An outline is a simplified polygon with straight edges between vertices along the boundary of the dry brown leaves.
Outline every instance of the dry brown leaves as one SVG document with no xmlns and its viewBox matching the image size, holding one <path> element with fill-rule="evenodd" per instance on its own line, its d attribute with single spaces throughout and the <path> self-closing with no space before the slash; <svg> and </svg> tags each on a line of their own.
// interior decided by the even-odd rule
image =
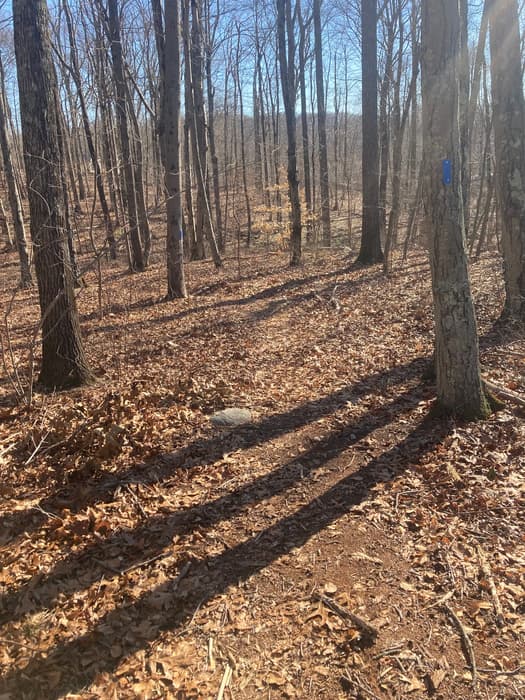
<svg viewBox="0 0 525 700">
<path fill-rule="evenodd" d="M 386 280 L 378 269 L 349 271 L 337 253 L 311 256 L 301 270 L 290 271 L 283 256 L 254 256 L 242 261 L 240 280 L 233 260 L 215 281 L 209 264 L 191 265 L 190 300 L 161 304 L 162 266 L 132 277 L 110 269 L 103 286 L 104 318 L 98 320 L 96 280 L 90 278 L 79 299 L 90 360 L 102 379 L 96 386 L 59 396 L 35 396 L 30 408 L 17 402 L 9 377 L 0 381 L 0 559 L 0 662 L 3 673 L 0 698 L 180 698 L 422 698 L 521 697 L 524 693 L 525 532 L 524 431 L 521 413 L 510 405 L 481 425 L 425 420 L 433 400 L 432 386 L 419 381 L 433 342 L 428 270 L 422 256 L 413 256 L 398 275 Z M 524 392 L 524 342 L 517 330 L 492 327 L 502 298 L 497 262 L 487 258 L 473 268 L 485 373 L 513 391 Z M 19 294 L 8 321 L 14 358 L 23 379 L 27 365 L 27 342 L 36 314 L 34 291 Z M 254 410 L 257 424 L 235 432 L 213 430 L 206 418 L 211 411 L 235 404 Z M 476 678 L 458 632 L 446 613 L 447 606 L 456 614 L 473 648 Z M 380 631 L 373 644 L 337 609 L 345 610 Z M 8 268 L 3 302 L 17 270 Z M 319 600 L 318 593 L 334 601 L 333 609 Z"/>
</svg>

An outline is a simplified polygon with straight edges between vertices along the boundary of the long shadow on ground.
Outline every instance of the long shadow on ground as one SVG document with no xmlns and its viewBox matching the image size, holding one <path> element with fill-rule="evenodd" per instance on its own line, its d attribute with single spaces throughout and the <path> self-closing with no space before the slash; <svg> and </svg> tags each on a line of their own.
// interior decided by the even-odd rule
<svg viewBox="0 0 525 700">
<path fill-rule="evenodd" d="M 0 598 L 0 620 L 2 624 L 20 618 L 28 612 L 44 609 L 54 605 L 58 594 L 69 596 L 88 587 L 106 573 L 103 561 L 108 550 L 118 551 L 122 558 L 121 567 L 122 571 L 155 557 L 167 547 L 174 537 L 187 535 L 197 527 L 210 527 L 246 511 L 255 505 L 293 488 L 296 483 L 313 475 L 328 461 L 373 432 L 389 424 L 397 417 L 412 410 L 422 398 L 427 390 L 424 386 L 418 385 L 372 413 L 368 412 L 362 417 L 322 439 L 311 448 L 286 463 L 225 495 L 204 503 L 186 508 L 172 514 L 154 515 L 135 527 L 123 529 L 100 540 L 99 538 L 63 559 L 46 575 L 39 574 L 21 586 Z"/>
<path fill-rule="evenodd" d="M 29 532 L 40 527 L 53 515 L 53 511 L 61 509 L 66 500 L 68 509 L 75 513 L 98 502 L 107 502 L 113 500 L 115 490 L 119 485 L 133 483 L 157 483 L 173 476 L 177 469 L 184 468 L 189 460 L 193 465 L 197 455 L 201 466 L 212 464 L 223 455 L 225 447 L 225 437 L 220 434 L 193 441 L 191 444 L 146 464 L 135 465 L 128 470 L 102 479 L 99 474 L 83 481 L 81 489 L 75 484 L 41 500 L 37 509 L 28 509 L 5 514 L 0 520 L 0 530 L 9 531 L 12 540 L 23 532 Z M 255 425 L 242 431 L 243 449 L 254 447 L 291 432 L 330 414 L 342 407 L 349 401 L 358 401 L 371 394 L 383 395 L 386 387 L 398 383 L 411 381 L 422 374 L 426 360 L 421 357 L 407 363 L 368 376 L 327 396 L 303 403 L 290 411 L 274 414 L 264 418 Z"/>
<path fill-rule="evenodd" d="M 235 297 L 231 299 L 225 299 L 215 302 L 183 309 L 174 313 L 149 320 L 147 324 L 163 324 L 181 320 L 192 315 L 209 311 L 234 307 L 241 308 L 259 301 L 271 300 L 282 295 L 291 301 L 310 297 L 314 291 L 306 292 L 299 296 L 294 297 L 291 293 L 308 285 L 322 280 L 341 276 L 348 272 L 348 268 L 343 267 L 334 271 L 323 273 L 317 273 L 308 277 L 301 277 L 267 288 L 245 297 Z M 356 288 L 361 285 L 383 277 L 380 271 L 350 282 L 351 288 Z M 97 326 L 97 333 L 112 332 L 123 329 L 120 323 Z M 126 320 L 126 327 L 129 331 L 133 326 L 143 324 L 143 320 L 134 321 Z M 326 292 L 328 288 L 316 291 Z"/>
<path fill-rule="evenodd" d="M 20 694 L 27 693 L 27 697 L 55 700 L 67 693 L 74 693 L 93 682 L 101 672 L 113 672 L 122 659 L 113 659 L 109 651 L 117 638 L 126 655 L 146 647 L 157 633 L 143 635 L 141 624 L 150 617 L 158 619 L 158 596 L 165 596 L 168 600 L 162 615 L 164 629 L 177 631 L 191 618 L 199 607 L 270 565 L 278 558 L 303 545 L 314 535 L 364 501 L 375 484 L 387 481 L 418 461 L 449 433 L 450 423 L 424 420 L 405 439 L 363 466 L 355 473 L 345 477 L 316 499 L 252 537 L 220 554 L 194 561 L 190 569 L 193 585 L 185 597 L 178 597 L 175 583 L 171 581 L 142 594 L 139 599 L 114 609 L 100 619 L 92 630 L 72 641 L 60 643 L 43 659 L 37 654 L 21 669 L 12 670 L 4 677 L 2 685 L 6 692 L 15 689 Z M 42 689 L 42 679 L 51 671 L 60 677 L 58 684 L 51 689 Z"/>
</svg>

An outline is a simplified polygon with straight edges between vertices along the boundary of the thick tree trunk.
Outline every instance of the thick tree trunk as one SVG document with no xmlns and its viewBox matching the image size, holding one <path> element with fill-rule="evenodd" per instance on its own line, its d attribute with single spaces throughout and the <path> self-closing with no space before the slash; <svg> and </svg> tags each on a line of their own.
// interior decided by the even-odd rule
<svg viewBox="0 0 525 700">
<path fill-rule="evenodd" d="M 192 160 L 191 155 L 193 147 L 193 132 L 192 125 L 194 121 L 192 90 L 191 79 L 192 81 L 190 50 L 190 0 L 182 0 L 182 36 L 184 59 L 184 183 L 186 206 L 186 220 L 187 224 L 186 237 L 189 242 L 189 256 L 191 260 L 201 260 L 205 259 L 204 237 L 202 227 L 197 225 L 194 203 L 192 173 Z"/>
<path fill-rule="evenodd" d="M 460 21 L 458 0 L 422 0 L 422 80 L 424 164 L 423 197 L 432 275 L 435 323 L 435 354 L 438 404 L 440 408 L 466 419 L 486 417 L 490 412 L 481 381 L 477 329 L 468 275 L 461 182 L 461 160 L 459 122 L 459 79 Z"/>
<path fill-rule="evenodd" d="M 248 181 L 246 157 L 246 148 L 244 110 L 244 102 L 241 82 L 239 70 L 239 66 L 241 59 L 240 51 L 241 41 L 241 34 L 240 25 L 237 25 L 237 32 L 236 63 L 234 73 L 238 85 L 239 105 L 240 132 L 241 140 L 241 153 L 242 175 L 246 213 L 247 225 L 246 246 L 249 247 L 251 243 L 252 231 L 252 219 L 250 198 L 248 187 Z"/>
<path fill-rule="evenodd" d="M 65 208 L 59 139 L 58 91 L 52 59 L 48 25 L 49 19 L 46 2 L 42 0 L 13 0 L 14 34 L 19 90 L 20 109 L 31 222 L 31 228 L 42 318 L 42 365 L 38 382 L 47 390 L 63 389 L 87 383 L 93 379 L 87 363 L 81 337 L 73 286 L 73 276 L 65 232 L 66 228 Z"/>
<path fill-rule="evenodd" d="M 361 246 L 356 263 L 366 265 L 383 262 L 380 233 L 379 190 L 379 155 L 377 101 L 377 0 L 362 0 L 361 5 L 362 35 L 362 170 L 363 204 Z"/>
<path fill-rule="evenodd" d="M 0 196 L 0 228 L 2 235 L 5 240 L 5 250 L 11 250 L 15 248 L 15 243 L 12 232 L 11 226 L 6 212 L 4 202 Z"/>
<path fill-rule="evenodd" d="M 140 236 L 143 246 L 143 252 L 144 266 L 147 267 L 151 251 L 151 233 L 147 211 L 146 200 L 144 186 L 144 161 L 140 129 L 133 102 L 127 81 L 125 82 L 126 95 L 126 100 L 128 107 L 128 111 L 133 139 L 131 148 L 133 167 L 133 176 L 136 201 L 137 215 Z"/>
<path fill-rule="evenodd" d="M 525 111 L 521 67 L 517 0 L 489 0 L 489 11 L 492 95 L 498 196 L 502 226 L 502 247 L 504 264 L 506 295 L 504 315 L 520 321 L 525 321 Z"/>
</svg>

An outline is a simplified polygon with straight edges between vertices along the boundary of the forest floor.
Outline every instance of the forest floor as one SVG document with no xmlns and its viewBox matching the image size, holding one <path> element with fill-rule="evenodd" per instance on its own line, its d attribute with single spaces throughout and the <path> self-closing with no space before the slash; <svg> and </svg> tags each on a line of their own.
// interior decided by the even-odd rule
<svg viewBox="0 0 525 700">
<path fill-rule="evenodd" d="M 344 251 L 307 253 L 303 267 L 291 270 L 283 253 L 242 255 L 217 273 L 209 262 L 189 265 L 189 299 L 163 303 L 164 268 L 154 261 L 147 273 L 129 276 L 121 263 L 105 267 L 100 296 L 95 273 L 88 273 L 78 300 L 89 359 L 100 380 L 94 386 L 58 395 L 33 394 L 30 406 L 23 402 L 38 311 L 35 290 L 12 294 L 17 278 L 15 255 L 3 257 L 0 297 L 5 364 L 0 377 L 0 700 L 75 698 L 266 699 L 525 698 L 525 429 L 522 409 L 510 403 L 483 423 L 466 424 L 432 417 L 434 385 L 423 378 L 431 353 L 433 328 L 428 265 L 424 254 L 414 254 L 387 279 L 378 268 L 350 269 Z M 495 324 L 502 302 L 500 262 L 488 255 L 472 266 L 484 376 L 519 393 L 525 392 L 525 343 L 522 330 Z M 208 421 L 211 412 L 232 405 L 251 409 L 254 423 L 233 430 L 217 429 Z"/>
</svg>

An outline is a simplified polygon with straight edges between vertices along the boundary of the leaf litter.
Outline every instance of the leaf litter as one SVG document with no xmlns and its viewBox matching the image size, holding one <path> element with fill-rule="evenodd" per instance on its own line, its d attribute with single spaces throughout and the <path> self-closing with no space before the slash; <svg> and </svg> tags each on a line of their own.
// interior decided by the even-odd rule
<svg viewBox="0 0 525 700">
<path fill-rule="evenodd" d="M 251 255 L 240 267 L 228 261 L 219 285 L 210 284 L 211 268 L 207 263 L 191 265 L 190 299 L 161 304 L 162 269 L 159 263 L 142 275 L 124 276 L 115 267 L 104 282 L 108 302 L 99 320 L 96 281 L 90 278 L 79 299 L 89 358 L 101 380 L 95 386 L 56 396 L 35 395 L 31 406 L 16 402 L 8 377 L 0 382 L 0 560 L 0 698 L 326 698 L 519 698 L 525 695 L 525 543 L 524 428 L 521 409 L 510 404 L 483 423 L 468 425 L 428 418 L 433 399 L 433 385 L 421 379 L 431 353 L 432 325 L 429 273 L 423 257 L 415 255 L 388 280 L 376 269 L 350 270 L 340 252 L 310 254 L 301 270 L 289 270 L 282 255 Z M 496 262 L 487 256 L 473 266 L 472 274 L 480 326 L 483 372 L 492 380 L 523 396 L 525 345 L 519 330 L 495 325 L 501 299 Z M 22 373 L 29 359 L 26 344 L 36 312 L 34 291 L 23 291 L 9 321 L 14 356 Z M 255 417 L 253 424 L 229 431 L 212 427 L 207 416 L 226 407 L 247 408 Z"/>
</svg>

